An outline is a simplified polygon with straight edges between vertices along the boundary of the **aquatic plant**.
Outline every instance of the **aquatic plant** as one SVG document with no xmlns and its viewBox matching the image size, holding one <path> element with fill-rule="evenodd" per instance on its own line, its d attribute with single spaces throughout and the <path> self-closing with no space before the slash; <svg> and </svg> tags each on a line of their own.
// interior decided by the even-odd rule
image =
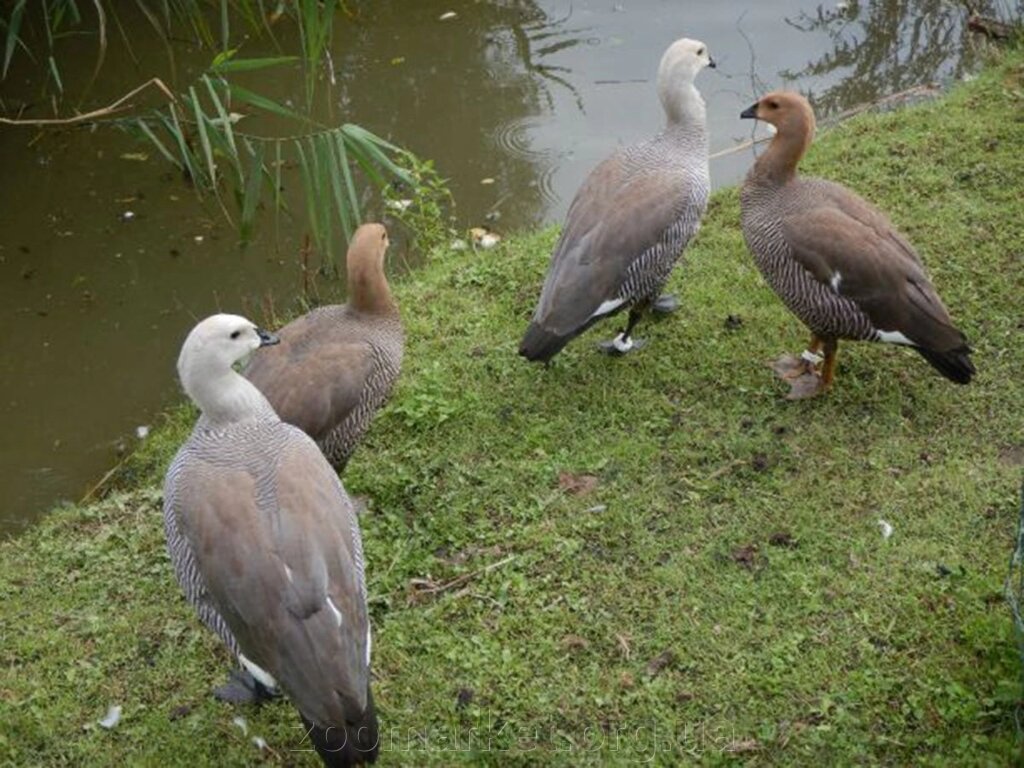
<svg viewBox="0 0 1024 768">
<path fill-rule="evenodd" d="M 0 123 L 26 123 L 51 126 L 101 122 L 125 128 L 154 147 L 162 157 L 179 168 L 200 197 L 211 197 L 245 242 L 251 239 L 261 205 L 291 215 L 283 194 L 283 169 L 297 167 L 309 232 L 322 258 L 321 266 L 335 272 L 346 241 L 362 219 L 364 209 L 371 199 L 381 208 L 388 199 L 404 201 L 388 207 L 392 215 L 424 235 L 420 246 L 432 247 L 447 231 L 442 210 L 451 201 L 445 185 L 431 165 L 361 126 L 334 118 L 329 88 L 317 88 L 323 80 L 336 83 L 330 48 L 335 24 L 350 13 L 342 0 L 298 0 L 272 3 L 256 0 L 138 0 L 137 7 L 166 47 L 166 56 L 173 72 L 176 64 L 170 42 L 184 34 L 214 54 L 207 71 L 182 88 L 169 87 L 156 77 L 147 83 L 160 89 L 165 104 L 141 113 L 125 114 L 126 102 L 143 88 L 136 89 L 104 109 L 44 120 L 0 118 Z M 112 30 L 134 60 L 133 43 L 111 0 L 92 0 L 90 18 L 84 17 L 76 0 L 45 0 L 37 5 L 17 0 L 0 19 L 0 42 L 3 46 L 0 79 L 6 78 L 16 54 L 47 68 L 42 90 L 56 111 L 69 97 L 65 90 L 57 41 L 71 34 L 95 34 L 97 55 L 91 78 L 78 101 L 84 100 L 104 65 Z M 303 69 L 304 100 L 301 106 L 271 98 L 239 83 L 256 70 L 298 65 Z M 269 39 L 282 55 L 249 58 L 239 55 L 245 39 Z M 241 118 L 264 117 L 278 135 L 260 135 L 238 129 Z M 290 23 L 297 34 L 296 50 L 283 50 L 282 36 L 273 34 Z M 326 111 L 327 119 L 313 117 Z"/>
</svg>

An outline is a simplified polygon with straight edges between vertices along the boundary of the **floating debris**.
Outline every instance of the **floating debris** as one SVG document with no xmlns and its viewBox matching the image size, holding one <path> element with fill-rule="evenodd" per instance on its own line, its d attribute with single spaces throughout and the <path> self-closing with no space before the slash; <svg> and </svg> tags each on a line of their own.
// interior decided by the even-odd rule
<svg viewBox="0 0 1024 768">
<path fill-rule="evenodd" d="M 220 117 L 209 120 L 210 124 L 222 127 L 226 124 L 234 125 L 247 116 L 236 112 L 229 112 L 226 120 Z"/>
<path fill-rule="evenodd" d="M 502 237 L 482 227 L 476 227 L 469 230 L 474 246 L 484 249 L 494 248 L 500 241 Z"/>
<path fill-rule="evenodd" d="M 105 729 L 110 730 L 117 726 L 121 718 L 122 708 L 120 705 L 111 705 L 108 710 L 105 717 L 99 721 L 99 725 Z"/>
<path fill-rule="evenodd" d="M 131 153 L 124 153 L 120 155 L 120 159 L 131 161 L 144 162 L 149 159 L 149 154 L 142 152 L 133 152 Z"/>
<path fill-rule="evenodd" d="M 894 531 L 893 527 L 890 523 L 883 519 L 879 519 L 878 524 L 881 529 L 881 534 L 884 540 L 888 540 L 892 535 Z"/>
<path fill-rule="evenodd" d="M 413 204 L 413 200 L 409 199 L 402 199 L 398 200 L 388 200 L 384 203 L 386 207 L 396 211 L 403 212 L 409 208 Z"/>
<path fill-rule="evenodd" d="M 439 16 L 439 21 L 445 21 L 453 19 L 457 17 L 457 13 L 453 11 L 448 11 Z"/>
<path fill-rule="evenodd" d="M 121 219 L 124 221 L 129 221 L 135 218 L 136 214 L 130 210 L 126 210 L 121 215 Z"/>
<path fill-rule="evenodd" d="M 137 439 L 142 440 L 146 438 L 150 432 L 150 427 L 147 425 L 141 425 L 136 428 L 135 432 Z"/>
<path fill-rule="evenodd" d="M 201 243 L 204 241 L 204 237 L 201 235 L 197 235 L 193 238 L 196 243 Z"/>
<path fill-rule="evenodd" d="M 481 185 L 492 185 L 495 183 L 495 179 L 492 177 L 486 177 L 480 180 Z"/>
</svg>

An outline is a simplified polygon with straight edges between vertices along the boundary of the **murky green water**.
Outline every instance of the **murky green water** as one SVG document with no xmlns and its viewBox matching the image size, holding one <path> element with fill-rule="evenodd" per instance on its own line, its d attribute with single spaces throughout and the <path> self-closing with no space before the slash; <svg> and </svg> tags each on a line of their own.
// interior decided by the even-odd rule
<svg viewBox="0 0 1024 768">
<path fill-rule="evenodd" d="M 451 185 L 463 226 L 489 221 L 501 232 L 559 220 L 581 179 L 613 147 L 653 135 L 663 121 L 653 87 L 653 72 L 666 45 L 683 34 L 707 41 L 720 68 L 702 73 L 699 85 L 708 103 L 713 152 L 750 137 L 751 126 L 737 116 L 763 90 L 783 86 L 811 93 L 821 113 L 830 114 L 919 84 L 959 77 L 973 66 L 978 53 L 956 4 L 935 0 L 816 6 L 805 2 L 687 3 L 658 0 L 553 0 L 533 2 L 374 1 L 354 4 L 359 19 L 340 21 L 332 56 L 338 76 L 321 120 L 356 122 L 433 160 Z M 267 215 L 253 244 L 243 251 L 214 206 L 200 204 L 184 181 L 150 149 L 118 131 L 81 129 L 41 134 L 36 129 L 0 127 L 0 382 L 0 485 L 3 489 L 0 532 L 17 532 L 60 499 L 78 499 L 166 404 L 179 396 L 173 370 L 179 344 L 194 320 L 218 309 L 263 316 L 265 307 L 288 308 L 301 288 L 296 254 L 306 220 Z M 80 108 L 86 110 L 109 102 L 156 73 L 181 88 L 206 68 L 213 54 L 187 42 L 161 43 L 130 3 L 120 20 L 133 45 L 132 56 L 113 41 L 99 78 Z M 27 116 L 50 116 L 46 103 L 38 103 L 38 72 L 20 55 L 0 90 L 4 115 L 28 102 Z M 73 95 L 85 89 L 95 58 L 95 40 L 79 36 L 62 43 L 65 89 Z M 259 73 L 260 91 L 283 101 L 303 87 L 297 67 Z M 714 184 L 738 182 L 753 157 L 749 149 L 711 162 Z M 245 44 L 244 56 L 274 55 L 275 49 L 258 41 Z M 340 295 L 341 285 L 320 285 L 325 296 Z M 284 47 L 290 44 L 288 30 L 276 31 Z M 154 93 L 139 102 L 158 104 Z M 147 160 L 124 156 L 148 152 Z"/>
</svg>

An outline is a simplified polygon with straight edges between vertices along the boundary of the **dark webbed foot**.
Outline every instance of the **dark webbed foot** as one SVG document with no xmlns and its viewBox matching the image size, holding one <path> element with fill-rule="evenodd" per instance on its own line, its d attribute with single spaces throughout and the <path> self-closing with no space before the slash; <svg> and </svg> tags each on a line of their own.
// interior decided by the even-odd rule
<svg viewBox="0 0 1024 768">
<path fill-rule="evenodd" d="M 642 348 L 647 344 L 646 340 L 626 336 L 624 332 L 620 332 L 614 339 L 598 343 L 598 348 L 605 353 L 614 356 L 622 356 L 631 351 Z"/>
<path fill-rule="evenodd" d="M 213 689 L 214 698 L 236 705 L 249 704 L 259 704 L 272 699 L 280 695 L 278 691 L 268 688 L 254 678 L 246 669 L 232 669 L 229 673 L 227 683 Z"/>
<path fill-rule="evenodd" d="M 656 314 L 665 315 L 675 312 L 681 304 L 676 296 L 665 294 L 658 297 L 655 301 L 651 303 L 651 311 Z"/>
</svg>

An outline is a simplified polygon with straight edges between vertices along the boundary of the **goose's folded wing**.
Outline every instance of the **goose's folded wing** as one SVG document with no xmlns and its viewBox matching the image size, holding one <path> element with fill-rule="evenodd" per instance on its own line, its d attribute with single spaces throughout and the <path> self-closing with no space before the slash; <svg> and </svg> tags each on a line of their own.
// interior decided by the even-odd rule
<svg viewBox="0 0 1024 768">
<path fill-rule="evenodd" d="M 881 216 L 871 218 L 833 206 L 821 206 L 801 213 L 791 214 L 783 219 L 782 230 L 792 257 L 818 281 L 837 294 L 855 303 L 868 317 L 876 329 L 888 332 L 899 332 L 914 344 L 936 349 L 950 348 L 963 343 L 962 335 L 952 325 L 947 311 L 928 279 L 915 252 Z"/>
<path fill-rule="evenodd" d="M 294 435 L 279 454 L 274 465 L 254 474 L 221 466 L 216 473 L 205 473 L 190 488 L 183 528 L 192 543 L 208 591 L 237 638 L 242 654 L 276 678 L 305 716 L 321 724 L 337 724 L 363 713 L 368 682 L 369 626 L 366 610 L 361 546 L 354 510 L 338 479 L 310 439 L 293 429 Z"/>
<path fill-rule="evenodd" d="M 665 237 L 672 226 L 679 220 L 686 191 L 681 189 L 678 174 L 657 172 L 630 175 L 624 172 L 620 154 L 605 161 L 592 172 L 572 203 L 544 285 L 534 319 L 548 330 L 560 335 L 573 333 L 586 323 L 602 306 L 619 298 L 629 267 L 646 252 Z"/>
</svg>

